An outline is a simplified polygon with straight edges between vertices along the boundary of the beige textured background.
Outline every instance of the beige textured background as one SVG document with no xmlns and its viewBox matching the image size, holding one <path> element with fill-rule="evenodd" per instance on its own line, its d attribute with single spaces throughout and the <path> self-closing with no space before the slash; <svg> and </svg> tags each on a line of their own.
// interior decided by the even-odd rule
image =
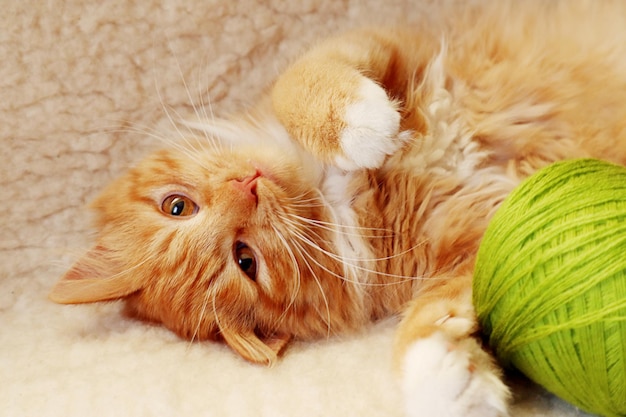
<svg viewBox="0 0 626 417">
<path fill-rule="evenodd" d="M 0 176 L 0 415 L 15 416 L 120 416 L 401 416 L 401 400 L 388 366 L 393 323 L 382 323 L 360 336 L 311 344 L 295 344 L 276 368 L 264 369 L 244 363 L 223 346 L 207 343 L 188 345 L 160 327 L 149 326 L 121 317 L 119 303 L 62 307 L 46 301 L 47 290 L 69 264 L 73 256 L 90 243 L 89 212 L 83 207 L 110 180 L 159 143 L 150 137 L 150 132 L 171 129 L 166 114 L 193 115 L 191 101 L 210 104 L 216 116 L 236 110 L 257 97 L 283 66 L 309 43 L 322 36 L 368 23 L 395 23 L 420 19 L 432 13 L 427 3 L 408 0 L 328 0 L 156 1 L 90 0 L 3 1 L 0 11 Z M 515 384 L 518 397 L 514 416 L 578 416 L 583 414 L 523 382 Z"/>
</svg>

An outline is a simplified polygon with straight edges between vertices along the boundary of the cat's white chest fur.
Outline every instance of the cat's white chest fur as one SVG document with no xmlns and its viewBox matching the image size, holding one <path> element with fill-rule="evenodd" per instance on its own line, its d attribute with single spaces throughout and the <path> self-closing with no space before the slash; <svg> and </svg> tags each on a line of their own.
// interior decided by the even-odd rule
<svg viewBox="0 0 626 417">
<path fill-rule="evenodd" d="M 345 277 L 367 277 L 361 260 L 373 259 L 364 240 L 355 230 L 359 226 L 352 206 L 353 198 L 350 185 L 355 172 L 346 169 L 363 166 L 385 169 L 402 170 L 417 176 L 426 175 L 455 176 L 463 184 L 471 184 L 474 178 L 481 177 L 479 167 L 487 156 L 487 152 L 481 150 L 455 107 L 454 93 L 447 88 L 442 53 L 430 64 L 419 93 L 429 97 L 423 112 L 428 128 L 424 134 L 399 131 L 399 116 L 383 91 L 372 83 L 363 85 L 360 91 L 361 100 L 347 109 L 344 121 L 346 127 L 340 139 L 344 155 L 338 158 L 337 163 L 340 168 L 327 168 L 320 189 L 332 212 L 337 229 L 335 244 L 338 255 L 345 259 Z M 407 414 L 416 417 L 434 416 L 441 417 L 497 417 L 506 415 L 506 388 L 493 373 L 476 370 L 467 350 L 458 347 L 441 333 L 436 332 L 430 336 L 416 341 L 407 348 L 402 363 L 403 384 Z M 414 135 L 414 139 L 400 150 L 398 146 Z M 380 119 L 380 115 L 388 115 L 387 123 Z"/>
<path fill-rule="evenodd" d="M 368 278 L 364 270 L 369 269 L 364 263 L 372 259 L 372 255 L 364 239 L 359 232 L 360 228 L 357 216 L 352 206 L 354 197 L 351 185 L 355 175 L 354 171 L 347 171 L 334 167 L 327 167 L 320 185 L 320 190 L 333 218 L 331 222 L 335 224 L 334 242 L 337 256 L 341 259 L 344 266 L 344 278 L 350 281 L 363 282 Z"/>
</svg>

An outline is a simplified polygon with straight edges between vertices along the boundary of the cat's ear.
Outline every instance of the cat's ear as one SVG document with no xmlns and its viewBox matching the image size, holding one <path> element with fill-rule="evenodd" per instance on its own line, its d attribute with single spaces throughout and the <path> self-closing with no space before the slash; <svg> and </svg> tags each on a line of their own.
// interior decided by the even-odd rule
<svg viewBox="0 0 626 417">
<path fill-rule="evenodd" d="M 60 279 L 54 286 L 48 296 L 52 301 L 63 304 L 89 303 L 120 298 L 141 289 L 141 283 L 134 279 L 132 274 L 124 273 L 117 261 L 113 259 L 108 250 L 101 246 L 96 246 L 81 257 Z"/>
<path fill-rule="evenodd" d="M 282 351 L 291 339 L 291 336 L 278 334 L 261 340 L 252 329 L 241 332 L 236 332 L 223 328 L 221 333 L 227 344 L 245 359 L 253 363 L 262 364 L 269 366 L 273 365 Z"/>
</svg>

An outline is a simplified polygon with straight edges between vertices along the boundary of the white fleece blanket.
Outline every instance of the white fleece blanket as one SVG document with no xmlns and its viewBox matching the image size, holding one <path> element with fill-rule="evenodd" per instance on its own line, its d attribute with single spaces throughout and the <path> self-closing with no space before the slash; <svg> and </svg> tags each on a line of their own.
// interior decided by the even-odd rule
<svg viewBox="0 0 626 417">
<path fill-rule="evenodd" d="M 250 365 L 219 344 L 184 342 L 165 329 L 123 317 L 120 303 L 76 306 L 57 306 L 45 298 L 51 285 L 90 242 L 88 201 L 108 182 L 160 142 L 151 137 L 170 128 L 169 117 L 193 115 L 191 102 L 209 104 L 217 116 L 240 108 L 257 97 L 289 59 L 316 38 L 366 23 L 394 23 L 418 19 L 429 11 L 425 0 L 299 0 L 137 0 L 24 0 L 2 2 L 0 14 L 0 143 L 3 153 L 0 180 L 0 416 L 402 416 L 402 401 L 390 368 L 390 351 L 394 322 L 382 323 L 357 336 L 290 346 L 281 362 L 271 369 Z M 513 416 L 580 416 L 584 414 L 521 379 L 514 383 L 516 400 Z"/>
</svg>

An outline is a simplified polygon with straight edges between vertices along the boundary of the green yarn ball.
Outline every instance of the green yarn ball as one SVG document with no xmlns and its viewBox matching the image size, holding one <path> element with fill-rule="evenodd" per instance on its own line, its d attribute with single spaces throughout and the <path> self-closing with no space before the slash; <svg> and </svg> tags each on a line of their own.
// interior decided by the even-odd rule
<svg viewBox="0 0 626 417">
<path fill-rule="evenodd" d="M 541 170 L 520 184 L 503 203 L 490 223 L 479 249 L 474 276 L 473 299 L 478 318 L 495 354 L 505 366 L 513 366 L 537 383 L 583 410 L 606 417 L 626 416 L 626 168 L 593 159 L 582 159 L 556 163 Z"/>
</svg>

